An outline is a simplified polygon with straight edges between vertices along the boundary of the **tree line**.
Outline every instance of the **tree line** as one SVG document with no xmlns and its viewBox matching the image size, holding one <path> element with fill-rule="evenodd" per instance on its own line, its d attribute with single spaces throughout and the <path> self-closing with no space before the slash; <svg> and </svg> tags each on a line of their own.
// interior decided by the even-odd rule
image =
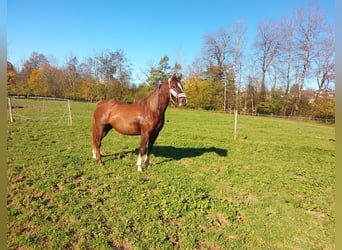
<svg viewBox="0 0 342 250">
<path fill-rule="evenodd" d="M 317 7 L 310 6 L 306 9 L 297 8 L 291 16 L 285 16 L 277 20 L 263 20 L 258 24 L 256 36 L 251 44 L 247 43 L 247 24 L 243 21 L 236 21 L 233 25 L 204 35 L 201 53 L 185 71 L 179 62 L 171 66 L 168 55 L 163 56 L 159 62 L 145 70 L 145 81 L 137 85 L 132 83 L 131 66 L 122 49 L 112 51 L 108 49 L 102 50 L 80 62 L 76 56 L 70 55 L 62 67 L 53 66 L 44 54 L 33 52 L 20 68 L 16 69 L 11 62 L 7 62 L 7 79 L 8 93 L 14 95 L 60 97 L 78 100 L 94 101 L 112 98 L 127 102 L 134 102 L 147 96 L 160 83 L 174 72 L 184 73 L 184 87 L 189 99 L 188 108 L 211 110 L 222 110 L 229 113 L 237 109 L 239 113 L 254 114 L 270 114 L 288 116 L 309 116 L 326 119 L 335 119 L 335 95 L 334 91 L 335 77 L 335 30 L 332 24 L 328 23 L 322 11 Z M 310 88 L 305 86 L 310 82 Z"/>
</svg>

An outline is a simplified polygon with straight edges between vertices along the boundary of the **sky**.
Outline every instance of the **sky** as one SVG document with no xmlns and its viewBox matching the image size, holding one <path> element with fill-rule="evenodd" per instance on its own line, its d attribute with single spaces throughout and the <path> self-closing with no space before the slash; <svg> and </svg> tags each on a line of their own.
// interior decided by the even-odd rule
<svg viewBox="0 0 342 250">
<path fill-rule="evenodd" d="M 285 15 L 292 16 L 296 8 L 302 7 L 306 8 L 310 3 L 318 4 L 326 14 L 329 22 L 335 23 L 335 0 L 289 0 L 285 1 L 263 0 L 256 1 L 244 0 L 231 1 L 227 0 L 178 0 L 160 1 L 138 0 L 99 0 L 95 1 L 63 0 L 9 0 L 7 4 L 7 59 L 17 67 L 21 67 L 34 51 L 45 55 L 55 66 L 63 66 L 71 55 L 76 56 L 80 62 L 96 53 L 107 49 L 111 51 L 122 50 L 131 65 L 133 82 L 138 83 L 145 80 L 143 74 L 152 65 L 157 64 L 162 57 L 166 55 L 170 58 L 170 66 L 176 62 L 181 63 L 184 69 L 200 56 L 204 43 L 204 35 L 215 32 L 222 28 L 231 28 L 234 22 L 241 20 L 247 23 L 248 29 L 247 36 L 249 42 L 253 41 L 258 23 L 264 20 L 278 20 Z"/>
</svg>

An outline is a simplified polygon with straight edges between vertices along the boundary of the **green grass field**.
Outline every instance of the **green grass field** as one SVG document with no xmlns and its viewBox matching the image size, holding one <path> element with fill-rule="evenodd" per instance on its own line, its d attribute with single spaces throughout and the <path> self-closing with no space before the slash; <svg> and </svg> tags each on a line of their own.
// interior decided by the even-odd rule
<svg viewBox="0 0 342 250">
<path fill-rule="evenodd" d="M 259 117 L 239 116 L 237 141 L 233 140 L 233 116 L 222 113 L 171 108 L 167 109 L 165 125 L 155 145 L 151 161 L 152 167 L 140 173 L 135 167 L 139 137 L 122 136 L 112 130 L 103 141 L 102 151 L 105 165 L 100 168 L 92 158 L 91 149 L 91 120 L 94 104 L 72 102 L 73 126 L 68 126 L 67 102 L 22 100 L 14 100 L 13 105 L 22 107 L 14 109 L 15 123 L 8 123 L 8 219 L 8 249 L 335 249 L 335 125 Z"/>
</svg>

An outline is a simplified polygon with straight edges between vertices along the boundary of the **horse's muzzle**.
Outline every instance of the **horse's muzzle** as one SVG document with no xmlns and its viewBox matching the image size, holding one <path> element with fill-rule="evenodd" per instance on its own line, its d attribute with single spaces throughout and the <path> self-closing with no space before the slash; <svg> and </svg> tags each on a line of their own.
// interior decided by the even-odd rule
<svg viewBox="0 0 342 250">
<path fill-rule="evenodd" d="M 188 101 L 187 96 L 183 93 L 181 94 L 179 94 L 178 97 L 178 106 L 184 106 L 186 105 Z"/>
<path fill-rule="evenodd" d="M 171 101 L 175 104 L 173 105 L 183 106 L 187 104 L 187 97 L 185 93 L 184 92 L 180 93 L 177 93 L 175 90 L 171 89 L 170 90 L 170 97 Z"/>
</svg>

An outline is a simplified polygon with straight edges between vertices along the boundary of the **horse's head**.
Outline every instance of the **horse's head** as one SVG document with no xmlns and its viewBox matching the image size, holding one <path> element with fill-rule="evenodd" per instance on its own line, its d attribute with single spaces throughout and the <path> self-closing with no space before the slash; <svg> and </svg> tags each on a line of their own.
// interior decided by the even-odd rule
<svg viewBox="0 0 342 250">
<path fill-rule="evenodd" d="M 170 98 L 170 99 L 174 105 L 179 106 L 183 106 L 187 104 L 187 97 L 183 90 L 183 85 L 182 87 L 181 80 L 182 76 L 181 74 L 178 78 L 175 72 L 170 79 L 168 79 Z"/>
</svg>

